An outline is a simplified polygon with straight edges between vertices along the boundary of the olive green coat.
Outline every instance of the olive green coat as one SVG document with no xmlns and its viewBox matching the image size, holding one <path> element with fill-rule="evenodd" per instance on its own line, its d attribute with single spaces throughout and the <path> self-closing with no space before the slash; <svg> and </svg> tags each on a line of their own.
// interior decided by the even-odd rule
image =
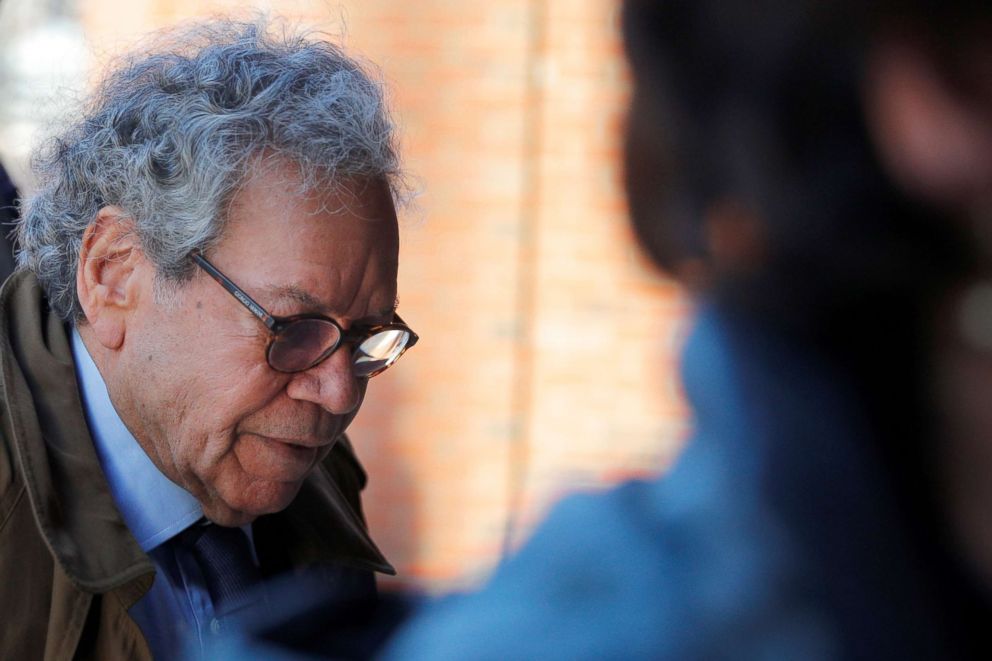
<svg viewBox="0 0 992 661">
<path fill-rule="evenodd" d="M 66 327 L 48 308 L 35 277 L 21 271 L 10 278 L 0 293 L 0 659 L 151 659 L 144 636 L 126 611 L 148 591 L 156 576 L 153 566 L 128 530 L 116 508 L 96 455 L 83 412 Z M 366 477 L 343 436 L 323 464 L 307 480 L 296 499 L 284 512 L 259 518 L 252 527 L 262 571 L 271 574 L 313 563 L 331 563 L 363 570 L 394 572 L 367 534 L 358 496 Z"/>
</svg>

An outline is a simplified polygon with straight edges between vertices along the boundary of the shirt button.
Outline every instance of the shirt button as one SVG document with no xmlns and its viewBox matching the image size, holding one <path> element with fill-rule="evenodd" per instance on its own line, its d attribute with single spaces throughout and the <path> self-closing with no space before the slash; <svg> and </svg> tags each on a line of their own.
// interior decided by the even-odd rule
<svg viewBox="0 0 992 661">
<path fill-rule="evenodd" d="M 213 634 L 218 634 L 221 632 L 222 626 L 221 622 L 218 618 L 213 618 L 210 623 L 210 629 Z"/>
</svg>

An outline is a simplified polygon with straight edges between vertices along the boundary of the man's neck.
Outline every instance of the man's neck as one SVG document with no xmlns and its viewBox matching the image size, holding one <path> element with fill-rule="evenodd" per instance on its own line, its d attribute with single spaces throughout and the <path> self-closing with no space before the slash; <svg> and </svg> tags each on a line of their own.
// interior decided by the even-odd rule
<svg viewBox="0 0 992 661">
<path fill-rule="evenodd" d="M 83 333 L 73 328 L 72 344 L 77 376 L 87 420 L 101 466 L 109 482 L 114 499 L 129 528 L 143 550 L 148 551 L 183 530 L 202 516 L 202 511 L 198 502 L 191 494 L 169 480 L 154 464 L 122 420 L 111 399 L 101 373 L 88 351 Z"/>
</svg>

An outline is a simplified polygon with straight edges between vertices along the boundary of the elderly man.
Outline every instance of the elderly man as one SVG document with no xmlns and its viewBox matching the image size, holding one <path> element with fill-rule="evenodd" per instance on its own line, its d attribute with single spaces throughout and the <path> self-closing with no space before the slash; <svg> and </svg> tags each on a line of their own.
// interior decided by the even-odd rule
<svg viewBox="0 0 992 661">
<path fill-rule="evenodd" d="M 368 379 L 390 366 L 417 337 L 395 314 L 398 241 L 394 203 L 398 166 L 380 87 L 353 61 L 332 45 L 266 33 L 264 26 L 224 23 L 186 29 L 147 54 L 131 58 L 109 76 L 82 114 L 35 159 L 39 190 L 26 201 L 19 231 L 19 270 L 2 290 L 2 444 L 0 448 L 0 599 L 3 611 L 0 658 L 169 658 L 223 630 L 226 617 L 266 597 L 253 584 L 278 572 L 315 565 L 333 588 L 353 597 L 375 589 L 371 571 L 393 572 L 367 534 L 358 497 L 366 478 L 343 434 L 362 403 Z"/>
</svg>

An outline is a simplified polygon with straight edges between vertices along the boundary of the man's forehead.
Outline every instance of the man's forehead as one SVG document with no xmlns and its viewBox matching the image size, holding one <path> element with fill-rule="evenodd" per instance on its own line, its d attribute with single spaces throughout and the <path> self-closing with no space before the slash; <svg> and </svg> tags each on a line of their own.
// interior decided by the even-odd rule
<svg viewBox="0 0 992 661">
<path fill-rule="evenodd" d="M 299 285 L 271 285 L 263 288 L 268 297 L 274 301 L 295 303 L 308 310 L 337 312 L 330 303 L 319 298 Z M 376 309 L 369 310 L 369 317 L 387 319 L 396 311 L 399 301 L 395 296 L 392 300 Z"/>
</svg>

